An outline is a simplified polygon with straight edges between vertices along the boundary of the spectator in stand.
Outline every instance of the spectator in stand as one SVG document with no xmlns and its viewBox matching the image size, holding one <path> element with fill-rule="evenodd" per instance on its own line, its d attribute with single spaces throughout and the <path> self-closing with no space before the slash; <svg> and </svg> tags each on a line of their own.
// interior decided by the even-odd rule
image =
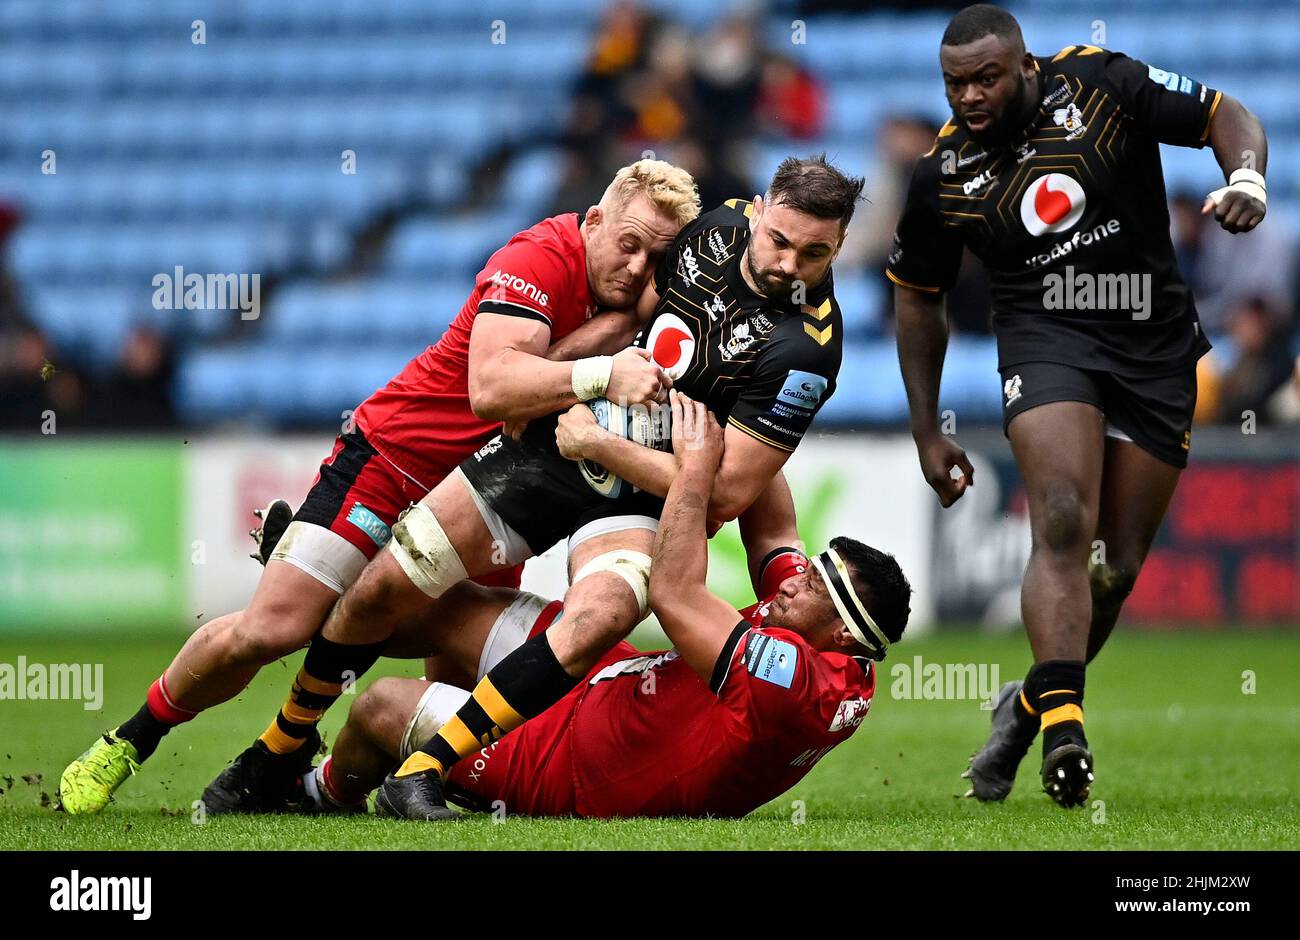
<svg viewBox="0 0 1300 940">
<path fill-rule="evenodd" d="M 175 371 L 172 351 L 167 339 L 153 327 L 138 326 L 129 333 L 122 347 L 116 367 L 97 392 L 95 408 L 91 417 L 97 426 L 119 430 L 155 430 L 175 427 L 176 419 L 171 400 L 171 386 Z"/>
<path fill-rule="evenodd" d="M 671 149 L 667 159 L 690 172 L 696 182 L 702 206 L 716 207 L 727 199 L 736 198 L 748 199 L 754 195 L 752 183 L 735 171 L 743 156 L 739 147 L 707 146 L 695 137 L 688 137 Z"/>
<path fill-rule="evenodd" d="M 816 139 L 824 130 L 826 104 L 826 92 L 821 82 L 791 57 L 776 53 L 769 53 L 764 56 L 758 106 L 758 115 L 763 132 L 772 136 L 804 140 Z"/>
<path fill-rule="evenodd" d="M 1293 308 L 1297 269 L 1295 236 L 1288 224 L 1262 226 L 1245 234 L 1231 235 L 1215 223 L 1212 215 L 1201 215 L 1204 193 L 1180 191 L 1171 198 L 1171 225 L 1176 254 L 1185 278 L 1193 293 L 1202 327 L 1213 338 L 1231 329 L 1229 319 L 1241 306 L 1260 296 L 1285 329 L 1293 324 Z"/>
<path fill-rule="evenodd" d="M 868 183 L 868 200 L 857 212 L 861 218 L 850 227 L 838 260 L 841 264 L 847 261 L 878 273 L 884 279 L 883 271 L 916 160 L 933 146 L 939 127 L 925 116 L 900 114 L 885 117 L 875 134 L 875 158 L 866 175 Z"/>
<path fill-rule="evenodd" d="M 598 203 L 603 192 L 604 181 L 612 177 L 613 171 L 605 172 L 609 165 L 604 159 L 607 148 L 595 150 L 573 148 L 565 151 L 561 181 L 553 198 L 547 216 L 570 212 L 584 213 L 587 208 Z M 616 165 L 621 166 L 631 161 L 623 160 Z"/>
<path fill-rule="evenodd" d="M 602 151 L 611 135 L 621 135 L 634 122 L 634 114 L 626 99 L 626 84 L 645 69 L 651 40 L 658 28 L 658 22 L 652 14 L 631 0 L 611 4 L 606 8 L 598 25 L 586 69 L 576 84 L 568 122 L 561 141 L 570 151 Z"/>
<path fill-rule="evenodd" d="M 763 52 L 755 20 L 749 16 L 737 15 L 721 21 L 698 45 L 695 58 L 696 94 L 707 107 L 694 129 L 707 146 L 753 137 L 754 122 L 760 91 Z"/>
<path fill-rule="evenodd" d="M 648 66 L 637 74 L 626 79 L 626 101 L 634 118 L 627 134 L 635 141 L 648 146 L 661 145 L 677 140 L 699 123 L 697 87 L 692 69 L 692 48 L 689 35 L 678 27 L 670 26 L 660 30 L 652 42 Z"/>
<path fill-rule="evenodd" d="M 1282 316 L 1266 297 L 1257 294 L 1235 303 L 1226 319 L 1227 335 L 1234 355 L 1226 369 L 1217 372 L 1212 365 L 1220 360 L 1219 355 L 1211 353 L 1211 371 L 1198 373 L 1201 386 L 1207 386 L 1207 398 L 1217 403 L 1216 413 L 1205 417 L 1224 423 L 1240 423 L 1252 415 L 1257 425 L 1273 424 L 1280 415 L 1274 408 L 1274 399 L 1280 392 L 1288 393 L 1295 365 L 1287 340 L 1287 325 Z"/>
</svg>

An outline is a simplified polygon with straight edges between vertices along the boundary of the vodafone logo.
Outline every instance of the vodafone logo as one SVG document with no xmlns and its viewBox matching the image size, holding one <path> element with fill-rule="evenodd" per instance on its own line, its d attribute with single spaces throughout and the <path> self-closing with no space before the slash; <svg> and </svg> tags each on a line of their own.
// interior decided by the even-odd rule
<svg viewBox="0 0 1300 940">
<path fill-rule="evenodd" d="M 674 314 L 664 312 L 656 318 L 651 328 L 647 344 L 653 361 L 663 369 L 671 379 L 677 380 L 685 373 L 691 364 L 696 345 L 694 336 L 683 320 Z"/>
<path fill-rule="evenodd" d="M 1050 173 L 1032 182 L 1021 200 L 1021 216 L 1023 223 L 1030 234 L 1036 236 L 1068 230 L 1078 222 L 1085 210 L 1086 196 L 1080 184 L 1070 176 L 1058 173 Z"/>
</svg>

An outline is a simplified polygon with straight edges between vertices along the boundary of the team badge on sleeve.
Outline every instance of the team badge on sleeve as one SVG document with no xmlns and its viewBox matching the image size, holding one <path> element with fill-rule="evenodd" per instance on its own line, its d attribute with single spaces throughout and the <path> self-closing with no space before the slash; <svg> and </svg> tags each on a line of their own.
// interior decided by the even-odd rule
<svg viewBox="0 0 1300 940">
<path fill-rule="evenodd" d="M 761 680 L 787 689 L 791 687 L 795 673 L 799 652 L 794 644 L 754 631 L 750 636 L 742 660 L 748 672 Z"/>
<path fill-rule="evenodd" d="M 1201 88 L 1201 100 L 1204 101 L 1204 86 L 1188 77 L 1175 72 L 1160 69 L 1154 66 L 1148 66 L 1148 73 L 1150 80 L 1163 86 L 1170 91 L 1179 92 L 1185 94 L 1193 94 L 1197 88 Z"/>
<path fill-rule="evenodd" d="M 779 417 L 794 418 L 807 418 L 814 413 L 824 394 L 829 381 L 823 376 L 798 370 L 790 370 L 771 408 L 771 413 Z"/>
<path fill-rule="evenodd" d="M 778 396 L 780 402 L 789 406 L 810 411 L 814 410 L 819 403 L 828 383 L 826 378 L 815 374 L 798 370 L 790 370 Z"/>
</svg>

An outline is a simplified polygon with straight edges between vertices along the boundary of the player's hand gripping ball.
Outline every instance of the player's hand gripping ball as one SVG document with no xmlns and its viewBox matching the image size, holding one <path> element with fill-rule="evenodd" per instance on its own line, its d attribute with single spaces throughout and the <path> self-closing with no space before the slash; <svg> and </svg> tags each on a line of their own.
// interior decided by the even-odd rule
<svg viewBox="0 0 1300 940">
<path fill-rule="evenodd" d="M 723 432 L 715 417 L 706 405 L 674 390 L 670 392 L 670 399 L 672 418 L 672 448 L 678 468 L 695 465 L 715 475 L 722 456 L 724 441 Z"/>
<path fill-rule="evenodd" d="M 666 404 L 656 404 L 624 406 L 602 398 L 586 403 L 601 431 L 665 453 L 671 450 L 671 408 Z M 615 499 L 634 490 L 626 481 L 590 460 L 582 459 L 580 469 L 585 480 L 595 491 L 608 498 Z"/>
</svg>

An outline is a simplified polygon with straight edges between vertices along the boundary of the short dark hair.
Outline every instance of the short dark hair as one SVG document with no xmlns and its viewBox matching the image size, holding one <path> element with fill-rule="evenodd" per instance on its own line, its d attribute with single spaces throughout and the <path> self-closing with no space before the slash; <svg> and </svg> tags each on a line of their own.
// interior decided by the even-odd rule
<svg viewBox="0 0 1300 940">
<path fill-rule="evenodd" d="M 828 161 L 825 152 L 804 158 L 788 157 L 780 164 L 767 190 L 766 198 L 773 203 L 779 202 L 820 219 L 839 219 L 842 228 L 849 224 L 865 184 L 865 178 L 849 176 Z"/>
<path fill-rule="evenodd" d="M 892 644 L 900 640 L 906 627 L 910 613 L 911 586 L 894 557 L 853 539 L 841 536 L 831 540 L 830 545 L 852 570 L 853 586 L 873 619 Z"/>
<path fill-rule="evenodd" d="M 975 42 L 987 35 L 992 35 L 1010 42 L 1019 51 L 1024 51 L 1025 47 L 1019 23 L 1011 13 L 991 4 L 975 4 L 961 10 L 952 17 L 942 37 L 942 45 L 959 46 Z"/>
</svg>

